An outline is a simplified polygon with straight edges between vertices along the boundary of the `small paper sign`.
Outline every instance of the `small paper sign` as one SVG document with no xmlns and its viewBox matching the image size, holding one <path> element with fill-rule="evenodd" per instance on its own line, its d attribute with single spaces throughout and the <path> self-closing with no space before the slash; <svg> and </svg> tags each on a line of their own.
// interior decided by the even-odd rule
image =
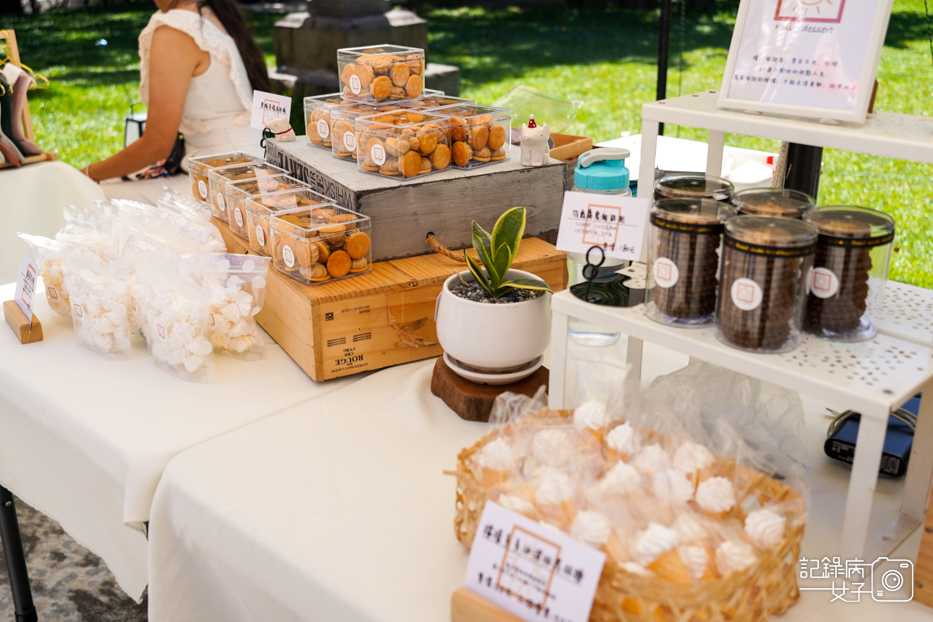
<svg viewBox="0 0 933 622">
<path fill-rule="evenodd" d="M 263 129 L 268 121 L 280 117 L 290 118 L 291 106 L 292 102 L 290 97 L 259 91 L 254 91 L 251 121 L 250 126 L 255 129 Z"/>
<path fill-rule="evenodd" d="M 587 622 L 605 559 L 605 554 L 572 539 L 560 531 L 506 509 L 492 501 L 487 501 L 472 546 L 465 579 L 465 587 L 527 621 Z"/>
<path fill-rule="evenodd" d="M 23 253 L 21 260 L 17 281 L 15 296 L 15 302 L 28 320 L 32 322 L 32 307 L 38 274 L 37 265 L 35 261 L 27 254 Z"/>
<path fill-rule="evenodd" d="M 601 246 L 606 257 L 632 261 L 639 259 L 644 243 L 644 236 L 649 199 L 566 191 L 561 215 L 557 244 L 558 250 L 584 254 L 593 246 Z"/>
</svg>

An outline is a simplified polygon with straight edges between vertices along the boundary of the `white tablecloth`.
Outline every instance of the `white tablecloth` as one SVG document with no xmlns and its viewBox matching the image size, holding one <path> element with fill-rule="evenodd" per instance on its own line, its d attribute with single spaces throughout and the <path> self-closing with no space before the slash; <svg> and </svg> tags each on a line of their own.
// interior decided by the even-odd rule
<svg viewBox="0 0 933 622">
<path fill-rule="evenodd" d="M 0 328 L 0 482 L 29 503 L 61 523 L 65 530 L 105 560 L 122 588 L 131 596 L 139 599 L 147 582 L 147 542 L 141 525 L 150 519 L 150 504 L 164 468 L 175 455 L 190 447 L 356 381 L 360 376 L 317 384 L 308 378 L 277 344 L 268 339 L 265 360 L 248 362 L 217 356 L 215 384 L 189 383 L 157 370 L 141 342 L 135 346 L 131 360 L 108 360 L 76 344 L 70 320 L 55 320 L 41 295 L 35 312 L 43 324 L 45 341 L 22 346 L 4 323 Z M 13 299 L 13 284 L 0 287 L 0 300 Z M 233 463 L 250 464 L 253 459 L 250 451 L 234 458 Z"/>
<path fill-rule="evenodd" d="M 27 246 L 16 236 L 17 231 L 51 237 L 61 228 L 63 208 L 67 205 L 93 207 L 95 200 L 103 200 L 105 196 L 99 185 L 90 180 L 73 167 L 62 162 L 55 161 L 33 164 L 19 168 L 0 169 L 0 283 L 8 283 L 16 279 L 22 253 L 27 250 Z"/>
<path fill-rule="evenodd" d="M 457 452 L 483 436 L 486 425 L 462 421 L 429 391 L 433 360 L 380 371 L 348 388 L 337 391 L 181 453 L 167 466 L 152 506 L 149 610 L 150 622 L 289 620 L 357 622 L 442 622 L 450 619 L 450 596 L 463 583 L 467 554 L 453 533 L 455 480 L 441 472 L 454 467 Z M 820 452 L 826 424 L 822 405 L 805 401 L 809 439 L 815 465 L 810 474 L 812 493 L 811 516 L 802 554 L 808 557 L 832 556 L 837 543 L 849 468 L 824 458 Z M 857 603 L 832 603 L 829 592 L 804 592 L 800 602 L 780 619 L 788 622 L 823 620 L 834 614 L 855 620 L 897 619 L 901 622 L 933 620 L 933 611 L 917 603 Z M 901 481 L 880 480 L 875 502 L 890 509 L 898 502 Z M 915 558 L 920 535 L 917 531 L 895 554 Z M 646 359 L 668 355 L 646 346 Z"/>
</svg>

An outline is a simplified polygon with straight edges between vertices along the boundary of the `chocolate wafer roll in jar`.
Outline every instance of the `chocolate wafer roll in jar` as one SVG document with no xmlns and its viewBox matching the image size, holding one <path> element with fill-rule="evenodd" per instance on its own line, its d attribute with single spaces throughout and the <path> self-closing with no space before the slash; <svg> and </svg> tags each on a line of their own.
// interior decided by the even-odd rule
<svg viewBox="0 0 933 622">
<path fill-rule="evenodd" d="M 804 299 L 806 292 L 806 277 L 811 267 L 818 234 L 814 226 L 800 220 L 778 217 L 747 215 L 738 215 L 725 223 L 717 314 L 718 337 L 727 344 L 741 349 L 763 352 L 781 352 L 793 349 L 797 343 L 801 326 Z"/>
<path fill-rule="evenodd" d="M 862 341 L 872 338 L 876 333 L 874 318 L 881 309 L 883 292 L 895 230 L 895 223 L 890 216 L 869 208 L 845 206 L 822 206 L 814 209 L 804 216 L 804 220 L 815 226 L 819 232 L 813 267 L 809 274 L 803 331 L 828 339 L 843 341 Z"/>
<path fill-rule="evenodd" d="M 803 192 L 791 189 L 775 188 L 752 188 L 736 192 L 732 200 L 738 212 L 742 214 L 777 216 L 793 218 L 800 218 L 815 205 L 814 199 L 809 195 Z"/>
<path fill-rule="evenodd" d="M 725 202 L 731 202 L 734 192 L 734 187 L 732 183 L 719 177 L 704 175 L 668 175 L 657 180 L 654 187 L 654 196 L 655 200 L 666 198 L 693 198 L 698 199 L 703 198 Z"/>
<path fill-rule="evenodd" d="M 660 199 L 651 207 L 649 241 L 649 288 L 647 294 L 646 316 L 667 325 L 698 327 L 713 324 L 718 286 L 719 253 L 722 239 L 723 225 L 726 219 L 735 215 L 734 209 L 728 204 L 708 199 L 697 198 L 693 199 Z"/>
</svg>

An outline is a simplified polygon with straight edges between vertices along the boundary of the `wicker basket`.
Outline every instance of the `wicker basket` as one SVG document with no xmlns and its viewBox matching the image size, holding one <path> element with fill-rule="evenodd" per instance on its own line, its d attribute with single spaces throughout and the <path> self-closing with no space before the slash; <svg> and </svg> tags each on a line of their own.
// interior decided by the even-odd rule
<svg viewBox="0 0 933 622">
<path fill-rule="evenodd" d="M 626 621 L 667 622 L 713 622 L 766 620 L 769 616 L 785 612 L 799 597 L 796 579 L 796 568 L 804 531 L 803 520 L 789 527 L 782 542 L 776 547 L 759 557 L 758 563 L 743 571 L 733 572 L 723 577 L 687 584 L 629 573 L 608 556 L 597 590 L 589 621 L 594 622 Z M 471 468 L 472 458 L 486 444 L 508 431 L 506 426 L 489 434 L 459 453 L 457 468 L 457 512 L 454 522 L 457 538 L 469 551 L 487 498 L 487 491 Z M 717 458 L 711 468 L 712 474 L 725 477 L 733 481 L 739 503 L 747 495 L 755 495 L 761 504 L 778 503 L 798 508 L 801 515 L 805 512 L 804 500 L 798 493 L 776 480 L 724 458 Z M 528 417 L 551 421 L 573 416 L 571 411 L 543 410 Z"/>
</svg>

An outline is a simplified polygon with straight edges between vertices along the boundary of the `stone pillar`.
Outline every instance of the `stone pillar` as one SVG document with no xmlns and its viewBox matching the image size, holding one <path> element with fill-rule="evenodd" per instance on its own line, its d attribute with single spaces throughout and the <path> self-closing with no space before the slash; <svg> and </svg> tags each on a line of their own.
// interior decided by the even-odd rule
<svg viewBox="0 0 933 622">
<path fill-rule="evenodd" d="M 299 102 L 306 96 L 337 92 L 339 88 L 336 53 L 340 48 L 382 44 L 416 47 L 427 50 L 427 22 L 410 11 L 399 9 L 391 10 L 390 0 L 309 0 L 307 12 L 290 14 L 275 24 L 274 45 L 278 69 L 269 75 L 278 90 L 290 89 L 295 100 L 293 107 L 301 108 Z M 451 66 L 432 64 L 429 55 L 425 76 L 426 88 L 442 90 L 451 95 L 459 94 L 459 69 Z"/>
</svg>

